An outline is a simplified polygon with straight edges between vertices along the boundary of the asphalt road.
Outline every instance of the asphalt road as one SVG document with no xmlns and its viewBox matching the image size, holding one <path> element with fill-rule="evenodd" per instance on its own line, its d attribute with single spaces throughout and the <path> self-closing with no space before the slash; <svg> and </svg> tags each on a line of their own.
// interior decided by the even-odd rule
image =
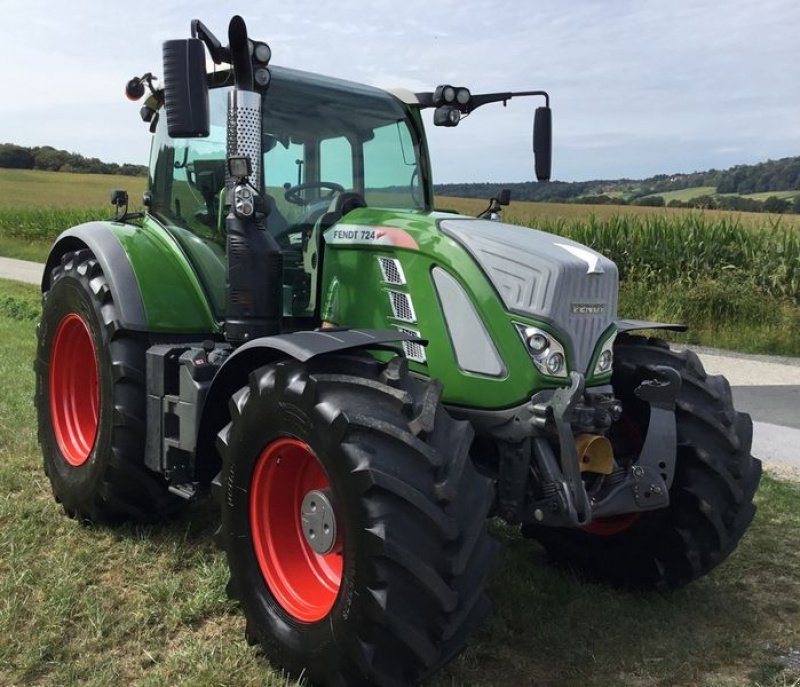
<svg viewBox="0 0 800 687">
<path fill-rule="evenodd" d="M 768 467 L 782 473 L 800 477 L 800 358 L 788 358 L 741 354 L 705 348 L 695 348 L 709 374 L 724 374 L 731 384 L 736 408 L 751 415 L 754 423 L 753 454 L 764 461 Z M 0 257 L 0 277 L 40 285 L 43 264 Z"/>
</svg>

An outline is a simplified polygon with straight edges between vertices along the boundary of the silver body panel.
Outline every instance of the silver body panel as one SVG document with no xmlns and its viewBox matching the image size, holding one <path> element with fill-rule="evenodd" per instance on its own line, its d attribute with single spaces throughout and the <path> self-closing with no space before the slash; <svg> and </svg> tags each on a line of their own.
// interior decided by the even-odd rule
<svg viewBox="0 0 800 687">
<path fill-rule="evenodd" d="M 575 241 L 530 228 L 477 219 L 444 219 L 439 226 L 443 232 L 465 247 L 485 273 L 508 311 L 552 324 L 568 340 L 562 341 L 571 353 L 571 369 L 586 374 L 594 350 L 601 336 L 617 318 L 618 292 L 618 270 L 613 261 Z"/>
</svg>

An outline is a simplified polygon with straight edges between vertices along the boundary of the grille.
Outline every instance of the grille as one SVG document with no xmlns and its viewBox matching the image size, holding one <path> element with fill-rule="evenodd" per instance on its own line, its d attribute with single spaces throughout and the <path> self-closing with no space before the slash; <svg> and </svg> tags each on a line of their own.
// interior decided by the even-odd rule
<svg viewBox="0 0 800 687">
<path fill-rule="evenodd" d="M 404 285 L 407 283 L 399 260 L 391 258 L 379 257 L 378 259 L 384 282 L 395 285 Z"/>
<path fill-rule="evenodd" d="M 404 293 L 395 291 L 388 291 L 394 318 L 408 322 L 416 322 L 415 314 L 410 296 Z"/>
<path fill-rule="evenodd" d="M 426 363 L 426 355 L 424 346 L 417 342 L 407 341 L 403 341 L 402 344 L 403 350 L 406 358 L 413 361 L 424 364 Z M 420 333 L 414 330 L 401 327 L 397 327 L 401 333 L 411 335 L 416 337 L 420 337 Z"/>
</svg>

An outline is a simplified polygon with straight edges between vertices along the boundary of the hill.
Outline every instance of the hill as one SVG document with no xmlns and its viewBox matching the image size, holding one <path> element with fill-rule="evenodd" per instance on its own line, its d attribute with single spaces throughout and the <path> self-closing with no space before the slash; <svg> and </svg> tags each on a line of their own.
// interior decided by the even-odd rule
<svg viewBox="0 0 800 687">
<path fill-rule="evenodd" d="M 716 208 L 741 211 L 800 212 L 800 156 L 768 161 L 752 165 L 738 165 L 726 170 L 713 169 L 702 172 L 662 174 L 638 180 L 634 179 L 596 180 L 573 182 L 554 181 L 547 183 L 532 182 L 439 184 L 434 187 L 437 195 L 480 198 L 496 196 L 502 188 L 510 188 L 513 199 L 543 202 L 573 202 L 595 204 L 616 204 L 669 205 L 676 207 Z"/>
</svg>

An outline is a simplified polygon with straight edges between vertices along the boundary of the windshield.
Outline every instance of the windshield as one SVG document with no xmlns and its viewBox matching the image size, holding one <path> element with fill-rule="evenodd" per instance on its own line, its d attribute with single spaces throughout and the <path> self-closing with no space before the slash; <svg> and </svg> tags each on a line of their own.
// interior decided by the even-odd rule
<svg viewBox="0 0 800 687">
<path fill-rule="evenodd" d="M 419 182 L 420 143 L 402 105 L 390 95 L 377 89 L 282 68 L 274 68 L 272 81 L 263 99 L 264 167 L 266 192 L 278 200 L 279 208 L 290 214 L 297 214 L 297 203 L 292 207 L 280 202 L 287 189 L 301 185 L 296 197 L 309 205 L 325 201 L 332 193 L 347 191 L 361 195 L 368 206 L 395 208 L 425 209 L 425 200 Z"/>
</svg>

